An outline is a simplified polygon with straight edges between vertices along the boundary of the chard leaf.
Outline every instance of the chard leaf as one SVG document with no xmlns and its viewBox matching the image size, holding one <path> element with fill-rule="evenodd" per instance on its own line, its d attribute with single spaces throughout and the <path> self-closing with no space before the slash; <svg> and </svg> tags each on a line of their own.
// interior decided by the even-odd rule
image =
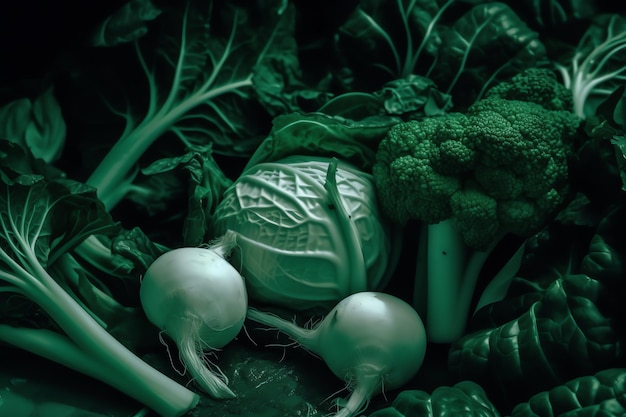
<svg viewBox="0 0 626 417">
<path fill-rule="evenodd" d="M 592 18 L 589 25 L 576 45 L 566 44 L 559 44 L 559 57 L 555 59 L 555 65 L 560 72 L 563 80 L 563 84 L 572 91 L 574 98 L 574 112 L 582 118 L 596 115 L 598 105 L 623 85 L 626 78 L 626 17 L 616 14 L 599 14 Z"/>
<path fill-rule="evenodd" d="M 570 416 L 592 416 L 615 417 L 626 415 L 626 370 L 622 368 L 608 368 L 591 375 L 575 378 L 555 387 L 532 396 L 528 401 L 518 404 L 511 413 L 511 417 L 522 417 L 531 416 L 535 417 Z"/>
<path fill-rule="evenodd" d="M 187 198 L 188 204 L 183 226 L 183 246 L 197 246 L 205 241 L 207 225 L 211 223 L 211 219 L 215 210 L 221 199 L 223 192 L 232 184 L 232 180 L 226 177 L 213 158 L 211 146 L 197 147 L 181 156 L 161 159 L 142 170 L 143 174 L 151 176 L 168 173 L 174 170 L 185 170 L 189 176 Z"/>
<path fill-rule="evenodd" d="M 621 363 L 621 341 L 623 336 L 617 330 L 613 321 L 603 308 L 607 301 L 606 288 L 599 282 L 583 274 L 577 274 L 558 279 L 542 292 L 540 299 L 531 304 L 527 310 L 518 317 L 497 327 L 482 329 L 464 336 L 452 346 L 449 356 L 449 367 L 457 377 L 476 381 L 509 405 L 520 402 L 532 395 L 563 383 L 572 378 L 589 374 Z M 533 381 L 532 385 L 519 386 L 519 381 Z"/>
<path fill-rule="evenodd" d="M 440 8 L 435 0 L 395 0 L 391 2 L 380 0 L 362 0 L 347 20 L 338 30 L 337 46 L 346 59 L 351 70 L 357 76 L 355 89 L 362 89 L 366 86 L 378 90 L 383 83 L 396 79 L 407 77 L 416 72 L 417 61 L 426 59 L 427 64 L 429 57 L 421 55 L 426 50 L 433 53 L 439 43 L 437 33 L 433 29 L 441 14 L 454 1 L 448 1 Z"/>
<path fill-rule="evenodd" d="M 149 239 L 140 228 L 134 228 L 130 230 L 124 231 L 113 238 L 111 249 L 114 254 L 122 256 L 130 260 L 133 264 L 138 275 L 143 275 L 156 258 L 166 252 L 169 248 L 160 245 Z"/>
<path fill-rule="evenodd" d="M 626 36 L 626 17 L 615 14 L 601 14 L 593 18 L 590 25 L 576 47 L 577 57 L 586 57 L 584 64 L 589 67 L 584 68 L 590 76 L 598 77 L 604 75 L 607 79 L 602 85 L 604 91 L 611 93 L 621 86 L 626 78 Z M 609 78 L 609 74 L 614 75 Z"/>
<path fill-rule="evenodd" d="M 384 107 L 387 113 L 391 115 L 401 115 L 412 119 L 417 118 L 429 117 L 443 114 L 452 107 L 452 97 L 448 94 L 441 92 L 436 88 L 436 84 L 428 78 L 417 75 L 412 75 L 406 78 L 392 81 L 386 84 L 378 94 L 384 99 Z"/>
<path fill-rule="evenodd" d="M 590 0 L 557 0 L 539 1 L 529 0 L 521 1 L 517 0 L 508 2 L 511 6 L 526 11 L 525 16 L 529 16 L 529 20 L 535 20 L 538 25 L 545 27 L 552 27 L 579 20 L 588 18 L 597 12 L 597 2 Z"/>
<path fill-rule="evenodd" d="M 63 152 L 66 136 L 66 124 L 59 104 L 55 97 L 53 87 L 50 87 L 32 101 L 28 98 L 17 99 L 0 108 L 0 138 L 9 140 L 29 149 L 33 156 L 42 160 L 48 164 L 57 161 Z"/>
<path fill-rule="evenodd" d="M 148 26 L 146 22 L 154 20 L 161 14 L 161 10 L 154 5 L 151 0 L 130 0 L 99 25 L 91 36 L 90 44 L 94 46 L 105 47 L 110 47 L 120 44 L 134 41 L 145 35 L 148 31 Z"/>
<path fill-rule="evenodd" d="M 615 163 L 616 167 L 619 172 L 622 184 L 622 190 L 626 192 L 626 85 L 620 85 L 596 108 L 596 115 L 588 125 L 593 127 L 591 133 L 591 138 L 608 139 L 615 149 Z M 597 125 L 593 126 L 597 122 Z"/>
<path fill-rule="evenodd" d="M 204 132 L 210 134 L 210 130 L 217 128 L 213 144 L 220 144 L 219 135 L 233 136 L 233 130 L 237 138 L 249 135 L 250 113 L 264 112 L 271 116 L 299 109 L 297 102 L 299 89 L 304 87 L 300 80 L 300 70 L 297 55 L 297 46 L 293 36 L 295 17 L 294 7 L 287 7 L 281 0 L 271 0 L 266 2 L 252 2 L 246 6 L 234 5 L 219 1 L 209 2 L 208 7 L 193 1 L 189 2 L 189 9 L 182 18 L 186 25 L 186 35 L 180 43 L 173 42 L 171 47 L 161 48 L 159 52 L 166 62 L 177 66 L 173 69 L 180 72 L 180 90 L 185 95 L 205 88 L 208 81 L 217 88 L 229 90 L 234 87 L 233 94 L 221 96 L 205 103 L 207 107 L 197 109 L 217 114 L 211 120 L 205 119 L 207 128 Z M 180 61 L 180 48 L 186 48 L 184 63 Z M 256 108 L 249 108 L 249 102 L 255 102 Z M 193 113 L 184 119 L 188 121 L 194 118 Z M 166 35 L 166 39 L 171 43 L 173 39 Z"/>
<path fill-rule="evenodd" d="M 371 116 L 384 114 L 385 102 L 382 97 L 376 94 L 361 92 L 350 92 L 336 96 L 325 103 L 318 111 L 331 116 L 338 116 L 355 120 L 362 119 Z"/>
<path fill-rule="evenodd" d="M 358 92 L 350 92 L 339 95 L 327 101 L 318 111 L 331 116 L 339 116 L 347 119 L 360 120 L 375 116 L 395 116 L 405 119 L 416 119 L 438 115 L 444 113 L 452 107 L 452 102 L 450 96 L 437 90 L 436 86 L 432 80 L 418 75 L 411 75 L 405 78 L 394 80 L 387 83 L 378 91 L 372 93 Z"/>
<path fill-rule="evenodd" d="M 505 300 L 486 306 L 474 316 L 471 331 L 452 346 L 448 358 L 449 370 L 458 377 L 475 380 L 498 399 L 500 409 L 508 409 L 538 393 L 570 380 L 623 364 L 623 344 L 626 337 L 626 328 L 619 318 L 624 316 L 624 296 L 626 292 L 626 282 L 623 278 L 624 268 L 622 231 L 624 227 L 624 209 L 620 207 L 613 210 L 593 227 L 554 224 L 544 231 L 545 236 L 535 242 L 529 241 L 527 246 L 530 250 Z M 520 380 L 533 381 L 533 384 L 519 385 Z"/>
<path fill-rule="evenodd" d="M 376 150 L 379 142 L 393 124 L 400 122 L 398 118 L 382 116 L 373 116 L 358 120 L 353 120 L 321 113 L 310 113 L 306 114 L 292 113 L 274 118 L 274 126 L 268 137 L 264 140 L 250 159 L 244 170 L 254 166 L 259 163 L 275 161 L 293 155 L 334 156 L 352 163 L 364 171 L 369 171 L 374 162 Z"/>
<path fill-rule="evenodd" d="M 552 28 L 589 18 L 596 13 L 599 8 L 597 3 L 592 0 L 545 0 L 541 1 L 533 0 L 502 0 L 517 12 L 524 21 L 529 23 L 532 27 Z M 476 4 L 483 3 L 483 0 L 462 0 L 469 3 Z"/>
<path fill-rule="evenodd" d="M 32 103 L 30 99 L 25 97 L 16 99 L 6 104 L 0 108 L 0 138 L 9 139 L 15 142 L 19 142 L 23 138 L 31 116 Z"/>
<path fill-rule="evenodd" d="M 369 417 L 409 417 L 413 416 L 430 417 L 441 417 L 455 415 L 468 415 L 484 417 L 500 417 L 500 414 L 491 402 L 483 388 L 474 382 L 470 381 L 462 381 L 450 386 L 439 386 L 430 393 L 420 390 L 407 390 L 401 391 L 390 406 L 372 413 Z"/>
<path fill-rule="evenodd" d="M 436 61 L 430 69 L 428 74 L 437 85 L 446 86 L 444 91 L 448 94 L 452 94 L 456 101 L 461 94 L 467 95 L 467 91 L 471 91 L 470 98 L 479 99 L 487 89 L 499 80 L 505 79 L 520 72 L 524 69 L 533 66 L 545 58 L 545 48 L 539 39 L 538 34 L 530 29 L 508 5 L 498 2 L 491 2 L 474 6 L 451 25 L 439 28 L 443 45 L 438 52 Z"/>
<path fill-rule="evenodd" d="M 95 189 L 75 181 L 63 179 L 58 179 L 47 181 L 40 175 L 19 175 L 9 182 L 3 182 L 0 197 L 0 243 L 7 255 L 26 264 L 32 264 L 32 260 L 25 261 L 27 254 L 22 251 L 22 247 L 25 243 L 34 249 L 38 263 L 45 267 L 54 263 L 56 259 L 76 246 L 93 233 L 106 235 L 117 232 L 119 225 L 113 221 L 97 198 Z"/>
<path fill-rule="evenodd" d="M 120 186 L 136 169 L 137 164 L 157 140 L 164 136 L 169 139 L 161 142 L 171 145 L 171 138 L 178 138 L 179 149 L 212 144 L 214 153 L 241 157 L 249 155 L 266 134 L 270 126 L 273 102 L 262 100 L 269 84 L 258 81 L 256 74 L 277 56 L 295 53 L 284 45 L 289 42 L 291 21 L 294 17 L 293 7 L 286 7 L 283 1 L 239 3 L 217 1 L 205 2 L 190 0 L 181 15 L 164 10 L 163 28 L 152 36 L 142 38 L 142 45 L 154 52 L 151 56 L 137 44 L 137 51 L 142 69 L 148 81 L 149 90 L 147 109 L 139 116 L 133 112 L 125 113 L 126 127 L 120 138 L 88 178 L 87 183 L 98 189 L 99 196 L 109 209 L 121 201 L 129 188 Z M 297 59 L 285 59 L 291 65 L 296 65 Z"/>
<path fill-rule="evenodd" d="M 538 36 L 509 6 L 501 2 L 402 0 L 387 2 L 380 0 L 363 0 L 339 31 L 336 46 L 354 78 L 351 88 L 358 90 L 378 90 L 386 83 L 396 79 L 406 79 L 414 74 L 430 78 L 441 91 L 451 96 L 456 106 L 463 108 L 480 98 L 485 90 L 496 82 L 510 77 L 526 68 L 538 66 L 545 58 L 545 48 Z"/>
</svg>

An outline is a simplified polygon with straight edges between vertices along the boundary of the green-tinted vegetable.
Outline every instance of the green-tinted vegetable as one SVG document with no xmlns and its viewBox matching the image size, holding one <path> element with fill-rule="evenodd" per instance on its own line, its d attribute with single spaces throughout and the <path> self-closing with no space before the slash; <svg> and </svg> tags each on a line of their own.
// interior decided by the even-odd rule
<svg viewBox="0 0 626 417">
<path fill-rule="evenodd" d="M 378 0 L 362 1 L 338 31 L 337 44 L 342 56 L 348 63 L 353 77 L 346 81 L 352 88 L 361 89 L 365 86 L 380 88 L 384 83 L 416 74 L 425 76 L 433 80 L 442 91 L 452 95 L 454 104 L 463 108 L 478 98 L 498 80 L 506 79 L 525 68 L 534 66 L 545 57 L 545 49 L 535 32 L 528 27 L 509 6 L 501 2 L 484 2 L 468 7 L 467 2 L 423 0 L 395 0 L 390 2 Z"/>
<path fill-rule="evenodd" d="M 0 185 L 0 294 L 27 301 L 21 304 L 42 310 L 55 325 L 42 328 L 43 319 L 35 320 L 35 326 L 27 325 L 28 321 L 12 323 L 11 316 L 0 316 L 0 341 L 28 351 L 56 362 L 108 384 L 149 407 L 164 417 L 178 417 L 199 402 L 197 395 L 164 375 L 143 361 L 107 331 L 105 326 L 87 305 L 81 295 L 86 281 L 75 282 L 75 278 L 82 279 L 83 275 L 59 275 L 52 273 L 52 266 L 58 263 L 89 235 L 114 233 L 117 227 L 96 197 L 94 189 L 72 180 L 59 179 L 47 181 L 37 175 L 17 175 L 2 167 L 3 179 Z"/>
<path fill-rule="evenodd" d="M 39 158 L 48 163 L 54 162 L 59 159 L 64 149 L 67 127 L 63 117 L 61 108 L 55 96 L 54 88 L 50 87 L 33 100 L 25 97 L 14 100 L 0 107 L 0 138 L 14 142 L 29 150 L 35 158 Z"/>
<path fill-rule="evenodd" d="M 624 280 L 623 245 L 624 209 L 614 209 L 609 212 L 593 233 L 589 233 L 588 226 L 573 226 L 555 225 L 545 231 L 549 238 L 528 244 L 529 252 L 517 277 L 513 282 L 506 300 L 485 307 L 474 316 L 471 331 L 453 345 L 449 353 L 449 369 L 456 378 L 471 379 L 479 383 L 488 391 L 501 410 L 505 410 L 541 391 L 548 390 L 571 379 L 593 374 L 607 368 L 624 366 L 624 353 L 623 344 L 626 339 L 626 328 L 620 318 L 625 314 L 623 298 L 626 293 L 626 284 Z M 533 384 L 520 385 L 518 381 L 533 381 Z"/>
<path fill-rule="evenodd" d="M 164 59 L 166 67 L 170 67 L 171 77 L 166 84 L 137 44 L 136 52 L 148 86 L 147 108 L 140 117 L 130 111 L 122 113 L 126 124 L 120 137 L 94 169 L 86 182 L 98 189 L 99 197 L 110 210 L 124 198 L 135 177 L 137 164 L 157 140 L 167 133 L 172 133 L 184 147 L 195 144 L 196 138 L 201 138 L 201 145 L 212 140 L 215 149 L 231 135 L 238 137 L 254 134 L 249 131 L 250 122 L 237 119 L 252 102 L 258 106 L 257 100 L 262 93 L 254 94 L 255 89 L 276 89 L 276 85 L 256 76 L 266 67 L 274 65 L 275 54 L 285 58 L 287 51 L 281 41 L 289 41 L 283 34 L 290 30 L 291 8 L 281 14 L 273 6 L 259 22 L 260 27 L 253 29 L 250 25 L 250 10 L 233 4 L 226 5 L 210 4 L 197 11 L 197 3 L 190 1 L 184 10 L 174 43 L 171 36 L 166 36 L 157 56 Z M 204 28 L 205 21 L 219 19 L 221 24 Z M 283 104 L 268 101 L 268 107 Z M 251 145 L 244 150 L 250 152 Z"/>
<path fill-rule="evenodd" d="M 237 246 L 233 251 L 232 262 L 245 278 L 251 300 L 298 310 L 321 308 L 326 311 L 343 298 L 355 292 L 380 289 L 385 285 L 395 265 L 392 243 L 395 236 L 379 212 L 375 190 L 371 176 L 346 163 L 328 158 L 294 156 L 277 161 L 258 164 L 247 169 L 225 193 L 215 212 L 211 229 L 215 236 L 221 236 L 230 230 L 237 235 Z"/>
<path fill-rule="evenodd" d="M 142 279 L 140 291 L 141 304 L 148 319 L 175 342 L 184 366 L 203 390 L 215 398 L 232 398 L 236 395 L 227 387 L 228 379 L 218 367 L 215 369 L 204 359 L 205 351 L 221 349 L 238 335 L 245 319 L 247 307 L 247 294 L 243 279 L 234 267 L 227 262 L 225 258 L 236 244 L 234 233 L 227 233 L 220 241 L 214 242 L 209 248 L 195 247 L 183 247 L 174 249 L 161 255 L 150 265 Z"/>
<path fill-rule="evenodd" d="M 430 394 L 421 390 L 409 390 L 401 391 L 390 406 L 372 413 L 367 417 L 434 417 L 457 416 L 490 417 L 500 417 L 499 412 L 489 400 L 484 390 L 477 383 L 470 381 L 463 381 L 451 386 L 441 386 L 437 388 Z"/>
<path fill-rule="evenodd" d="M 626 368 L 609 368 L 598 372 L 593 375 L 584 376 L 568 381 L 549 390 L 534 395 L 527 401 L 516 406 L 511 413 L 511 417 L 550 417 L 555 416 L 584 417 L 588 416 L 617 417 L 626 415 Z"/>
<path fill-rule="evenodd" d="M 626 26 L 626 18 L 617 14 L 603 14 L 594 17 L 591 24 L 579 41 L 568 61 L 556 63 L 565 84 L 572 91 L 574 98 L 574 111 L 581 117 L 585 117 L 595 114 L 595 100 L 609 95 L 626 81 Z"/>
<path fill-rule="evenodd" d="M 412 220 L 423 221 L 423 236 L 419 247 L 414 306 L 424 313 L 430 340 L 437 342 L 451 342 L 463 334 L 478 276 L 490 254 L 507 234 L 525 238 L 540 230 L 556 213 L 567 197 L 568 162 L 572 156 L 579 118 L 571 112 L 571 93 L 558 82 L 554 74 L 547 70 L 531 69 L 495 86 L 464 113 L 447 113 L 440 116 L 405 122 L 392 126 L 378 148 L 373 174 L 379 194 L 383 213 L 402 226 Z"/>
<path fill-rule="evenodd" d="M 302 328 L 291 322 L 269 313 L 265 313 L 252 308 L 248 312 L 248 318 L 285 333 L 303 348 L 320 357 L 337 377 L 347 382 L 347 387 L 352 391 L 347 399 L 339 403 L 338 411 L 331 416 L 336 417 L 353 417 L 365 410 L 370 399 L 385 390 L 393 390 L 401 387 L 412 379 L 421 367 L 426 351 L 426 336 L 423 324 L 419 316 L 409 304 L 389 294 L 373 292 L 359 292 L 344 298 L 317 324 L 311 329 Z"/>
</svg>

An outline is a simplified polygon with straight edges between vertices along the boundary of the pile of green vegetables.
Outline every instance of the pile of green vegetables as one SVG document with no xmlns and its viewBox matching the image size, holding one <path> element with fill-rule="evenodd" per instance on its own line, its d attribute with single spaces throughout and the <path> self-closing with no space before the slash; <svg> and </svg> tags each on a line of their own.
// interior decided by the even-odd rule
<svg viewBox="0 0 626 417">
<path fill-rule="evenodd" d="M 36 70 L 3 72 L 0 87 L 0 345 L 29 351 L 114 387 L 162 417 L 182 416 L 194 409 L 201 396 L 224 402 L 236 396 L 213 351 L 225 349 L 249 325 L 279 330 L 345 382 L 349 392 L 332 411 L 338 417 L 364 415 L 380 417 L 464 415 L 499 416 L 621 416 L 626 414 L 626 73 L 626 15 L 608 1 L 352 0 L 309 2 L 301 0 L 209 1 L 128 0 L 106 7 L 83 23 L 80 35 L 60 43 Z M 429 391 L 409 388 L 421 368 L 429 366 L 429 350 L 446 351 L 442 384 Z M 149 348 L 167 356 L 192 384 L 177 382 L 139 358 Z"/>
</svg>

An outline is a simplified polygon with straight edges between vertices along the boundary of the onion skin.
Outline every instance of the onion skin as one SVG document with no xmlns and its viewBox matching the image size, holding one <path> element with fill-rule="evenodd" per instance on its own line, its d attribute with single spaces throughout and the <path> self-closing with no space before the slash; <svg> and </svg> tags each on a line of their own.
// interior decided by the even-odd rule
<svg viewBox="0 0 626 417">
<path fill-rule="evenodd" d="M 205 356 L 205 351 L 222 348 L 234 339 L 242 329 L 247 309 L 247 291 L 242 277 L 234 267 L 223 257 L 236 243 L 234 234 L 228 233 L 213 246 L 208 248 L 191 247 L 177 248 L 163 254 L 152 263 L 143 278 L 140 290 L 140 299 L 147 318 L 173 340 L 177 345 L 180 357 L 186 368 L 200 387 L 214 398 L 232 398 L 236 395 L 228 388 L 228 379 L 219 368 L 208 361 Z"/>
<path fill-rule="evenodd" d="M 324 319 L 311 329 L 301 328 L 292 322 L 268 313 L 261 312 L 253 308 L 248 308 L 248 318 L 285 333 L 306 350 L 321 357 L 333 373 L 339 378 L 346 381 L 352 393 L 333 417 L 352 417 L 363 411 L 367 406 L 370 398 L 384 391 L 400 388 L 411 380 L 420 369 L 425 356 L 427 343 L 425 328 L 421 319 L 415 310 L 407 303 L 394 296 L 379 292 L 359 292 L 347 297 L 337 304 Z"/>
</svg>

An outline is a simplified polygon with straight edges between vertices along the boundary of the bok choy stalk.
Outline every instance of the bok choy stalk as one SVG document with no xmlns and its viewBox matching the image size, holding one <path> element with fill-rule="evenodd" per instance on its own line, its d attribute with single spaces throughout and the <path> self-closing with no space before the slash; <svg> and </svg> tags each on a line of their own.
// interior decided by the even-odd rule
<svg viewBox="0 0 626 417">
<path fill-rule="evenodd" d="M 147 406 L 163 417 L 180 416 L 196 405 L 198 399 L 197 395 L 145 363 L 108 332 L 80 300 L 80 289 L 73 288 L 63 276 L 56 276 L 57 269 L 51 267 L 87 237 L 95 235 L 107 235 L 116 231 L 117 227 L 95 195 L 95 189 L 67 179 L 43 180 L 41 176 L 11 173 L 3 170 L 0 192 L 0 296 L 13 300 L 24 300 L 27 306 L 33 304 L 44 312 L 54 323 L 40 327 L 27 326 L 28 318 L 2 315 L 0 325 L 0 341 L 17 347 L 59 363 L 110 385 Z M 32 308 L 23 314 L 32 314 Z M 44 320 L 35 321 L 40 326 Z"/>
</svg>

